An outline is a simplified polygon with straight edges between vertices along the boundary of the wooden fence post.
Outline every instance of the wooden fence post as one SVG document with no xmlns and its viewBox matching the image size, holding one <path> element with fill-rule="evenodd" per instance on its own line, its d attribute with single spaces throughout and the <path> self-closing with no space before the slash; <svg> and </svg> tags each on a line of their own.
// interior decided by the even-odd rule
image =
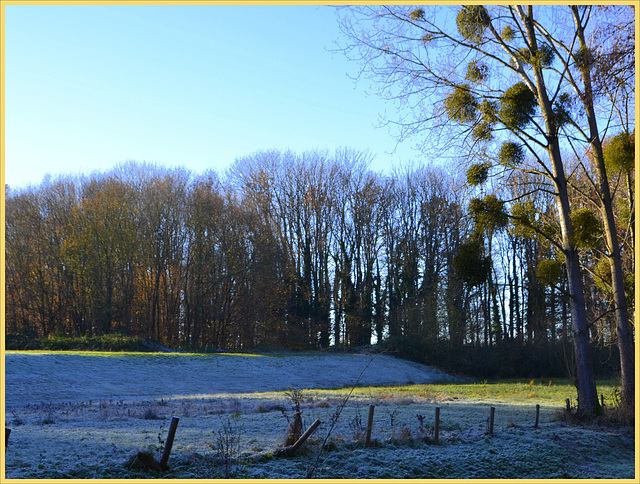
<svg viewBox="0 0 640 484">
<path fill-rule="evenodd" d="M 492 436 L 494 435 L 494 425 L 495 411 L 495 407 L 491 407 L 490 410 L 489 430 L 489 435 Z"/>
<path fill-rule="evenodd" d="M 536 412 L 535 423 L 534 428 L 538 428 L 539 421 L 540 405 L 541 404 L 536 404 Z"/>
<path fill-rule="evenodd" d="M 435 415 L 434 436 L 434 440 L 435 444 L 439 444 L 439 436 L 440 416 L 440 411 L 441 407 L 436 407 L 435 410 Z"/>
<path fill-rule="evenodd" d="M 294 455 L 295 453 L 322 422 L 319 420 L 315 420 L 311 425 L 293 445 L 280 449 L 276 452 L 276 456 L 280 457 L 284 455 L 289 457 Z"/>
<path fill-rule="evenodd" d="M 375 405 L 371 404 L 369 408 L 369 410 L 366 430 L 365 433 L 365 447 L 370 447 L 371 445 L 371 436 L 372 432 L 373 420 Z"/>
<path fill-rule="evenodd" d="M 5 451 L 8 446 L 9 438 L 11 431 L 11 429 L 7 428 L 5 428 Z"/>
<path fill-rule="evenodd" d="M 566 410 L 569 411 L 571 410 L 570 400 L 568 397 L 566 400 Z"/>
<path fill-rule="evenodd" d="M 161 469 L 167 469 L 167 464 L 171 451 L 175 434 L 179 420 L 178 417 L 173 416 L 170 426 L 168 436 L 166 441 L 164 451 L 160 463 Z"/>
</svg>

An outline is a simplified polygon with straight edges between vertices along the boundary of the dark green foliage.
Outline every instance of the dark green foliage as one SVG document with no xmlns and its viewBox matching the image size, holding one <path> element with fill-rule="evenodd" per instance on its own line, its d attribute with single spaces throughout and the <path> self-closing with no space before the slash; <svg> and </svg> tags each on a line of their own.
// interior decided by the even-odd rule
<svg viewBox="0 0 640 484">
<path fill-rule="evenodd" d="M 466 79 L 472 82 L 479 83 L 486 81 L 488 77 L 488 67 L 484 62 L 473 61 L 468 64 L 467 70 Z"/>
<path fill-rule="evenodd" d="M 487 281 L 490 273 L 491 265 L 490 257 L 485 256 L 484 247 L 478 239 L 470 239 L 461 244 L 453 261 L 454 268 L 459 278 L 472 287 L 480 285 Z"/>
<path fill-rule="evenodd" d="M 421 40 L 423 44 L 426 44 L 432 41 L 433 39 L 433 35 L 429 33 L 427 33 L 422 36 Z"/>
<path fill-rule="evenodd" d="M 604 258 L 599 259 L 594 268 L 594 284 L 602 290 L 607 293 L 612 293 L 611 284 L 612 280 L 611 273 L 611 269 L 610 260 L 606 257 L 602 257 Z"/>
<path fill-rule="evenodd" d="M 538 212 L 532 200 L 525 200 L 513 203 L 511 210 L 512 234 L 520 238 L 532 238 L 539 234 L 548 239 L 554 238 L 559 233 L 559 228 L 556 223 L 547 223 L 538 219 L 537 214 Z"/>
<path fill-rule="evenodd" d="M 484 122 L 480 122 L 473 128 L 472 135 L 473 139 L 480 141 L 490 141 L 493 137 L 493 132 L 491 124 Z"/>
<path fill-rule="evenodd" d="M 469 211 L 473 219 L 476 226 L 476 230 L 481 233 L 487 230 L 498 230 L 506 227 L 508 220 L 508 215 L 504 206 L 504 202 L 498 199 L 495 195 L 491 194 L 486 196 L 482 199 L 475 198 L 470 201 L 469 206 Z"/>
<path fill-rule="evenodd" d="M 548 44 L 543 43 L 539 47 L 537 51 L 533 52 L 527 48 L 520 49 L 516 51 L 516 55 L 521 62 L 536 68 L 547 67 L 551 65 L 555 56 L 553 49 Z"/>
<path fill-rule="evenodd" d="M 479 106 L 479 110 L 481 114 L 483 121 L 492 124 L 497 122 L 498 120 L 497 116 L 498 108 L 497 104 L 495 102 L 491 102 L 485 99 Z"/>
<path fill-rule="evenodd" d="M 472 123 L 475 119 L 478 106 L 476 101 L 470 90 L 470 86 L 466 84 L 458 85 L 454 89 L 444 100 L 445 108 L 450 119 L 462 123 Z"/>
<path fill-rule="evenodd" d="M 585 208 L 581 208 L 571 212 L 571 219 L 574 233 L 572 242 L 577 248 L 584 249 L 594 249 L 598 247 L 602 241 L 603 233 L 603 228 L 601 220 L 595 214 L 591 209 Z"/>
<path fill-rule="evenodd" d="M 505 126 L 510 129 L 522 129 L 528 124 L 535 113 L 536 107 L 536 99 L 534 94 L 523 82 L 519 82 L 505 91 L 500 101 L 500 105 L 499 116 Z"/>
<path fill-rule="evenodd" d="M 501 147 L 498 158 L 500 163 L 505 166 L 510 167 L 516 167 L 521 165 L 525 158 L 525 153 L 524 148 L 520 144 L 513 142 L 504 142 Z"/>
<path fill-rule="evenodd" d="M 480 120 L 473 130 L 472 135 L 475 140 L 482 141 L 490 141 L 493 137 L 493 127 L 497 120 L 496 114 L 497 112 L 497 108 L 496 103 L 485 100 L 477 107 L 480 114 Z"/>
<path fill-rule="evenodd" d="M 578 69 L 589 69 L 591 65 L 592 65 L 594 61 L 594 57 L 592 52 L 590 52 L 588 48 L 583 47 L 573 55 L 574 59 L 575 65 Z"/>
<path fill-rule="evenodd" d="M 458 32 L 467 40 L 473 43 L 477 44 L 481 42 L 485 31 L 491 21 L 486 9 L 481 5 L 471 5 L 469 6 L 463 6 L 459 12 L 456 21 Z"/>
<path fill-rule="evenodd" d="M 629 307 L 634 307 L 635 303 L 635 273 L 626 273 L 624 277 L 624 281 L 625 293 L 628 303 Z"/>
<path fill-rule="evenodd" d="M 525 238 L 531 238 L 536 234 L 535 229 L 537 226 L 535 207 L 532 200 L 526 200 L 522 201 L 518 201 L 512 205 L 511 212 L 514 236 Z"/>
<path fill-rule="evenodd" d="M 5 346 L 6 350 L 36 350 L 41 349 L 40 341 L 35 333 L 10 333 L 5 335 Z"/>
<path fill-rule="evenodd" d="M 611 263 L 609 257 L 602 257 L 596 264 L 593 270 L 595 275 L 594 280 L 595 285 L 607 294 L 612 294 L 612 288 Z M 635 275 L 632 273 L 626 273 L 624 276 L 624 288 L 626 297 L 630 303 L 630 307 L 632 307 L 635 294 Z"/>
<path fill-rule="evenodd" d="M 631 217 L 634 216 L 634 207 L 629 206 L 630 200 L 622 198 L 616 198 L 614 201 L 614 206 L 617 213 L 617 219 L 619 227 L 628 227 L 631 222 Z"/>
<path fill-rule="evenodd" d="M 128 336 L 117 333 L 90 337 L 49 336 L 41 341 L 42 349 L 53 350 L 91 350 L 114 351 L 140 351 L 145 349 L 144 341 L 141 338 Z"/>
<path fill-rule="evenodd" d="M 128 336 L 118 333 L 90 337 L 86 336 L 79 337 L 50 335 L 44 338 L 38 339 L 32 335 L 18 334 L 7 334 L 5 341 L 7 350 L 39 350 L 62 351 L 149 351 L 149 348 L 141 338 Z"/>
<path fill-rule="evenodd" d="M 513 40 L 515 36 L 515 34 L 513 30 L 510 26 L 505 26 L 501 33 L 501 37 L 502 37 L 504 41 L 509 42 Z"/>
<path fill-rule="evenodd" d="M 558 260 L 550 259 L 542 259 L 538 264 L 536 271 L 536 276 L 541 283 L 545 285 L 556 285 L 560 282 L 560 278 L 562 273 L 562 264 Z"/>
<path fill-rule="evenodd" d="M 410 12 L 410 19 L 414 21 L 424 21 L 425 12 L 423 8 L 418 8 Z"/>
<path fill-rule="evenodd" d="M 490 165 L 487 163 L 477 163 L 470 166 L 467 172 L 467 181 L 471 186 L 475 186 L 483 184 L 487 180 L 489 172 Z"/>
<path fill-rule="evenodd" d="M 558 224 L 556 223 L 544 223 L 540 226 L 540 230 L 543 235 L 548 239 L 552 239 L 557 236 L 560 232 L 560 228 Z"/>
<path fill-rule="evenodd" d="M 564 125 L 571 121 L 570 109 L 571 107 L 571 96 L 567 93 L 562 93 L 558 98 L 554 104 L 553 109 L 554 119 L 557 129 Z"/>
<path fill-rule="evenodd" d="M 607 171 L 629 173 L 635 168 L 635 148 L 634 137 L 627 132 L 623 132 L 608 140 L 603 147 L 605 164 Z"/>
</svg>

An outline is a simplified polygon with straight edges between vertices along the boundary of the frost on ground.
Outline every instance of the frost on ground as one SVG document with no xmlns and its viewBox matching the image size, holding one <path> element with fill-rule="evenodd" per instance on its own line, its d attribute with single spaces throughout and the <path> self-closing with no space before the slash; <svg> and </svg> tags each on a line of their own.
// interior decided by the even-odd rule
<svg viewBox="0 0 640 484">
<path fill-rule="evenodd" d="M 630 430 L 572 427 L 552 418 L 559 408 L 542 407 L 539 429 L 533 429 L 535 402 L 530 406 L 468 400 L 435 400 L 435 395 L 397 399 L 359 393 L 349 401 L 318 460 L 321 445 L 344 395 L 315 389 L 351 386 L 371 359 L 364 355 L 243 356 L 223 355 L 195 356 L 176 355 L 110 356 L 6 354 L 6 426 L 12 429 L 5 465 L 7 479 L 84 478 L 305 478 L 311 468 L 315 478 L 634 478 L 634 436 Z M 359 383 L 364 386 L 446 381 L 447 376 L 427 367 L 382 355 L 371 360 Z M 283 444 L 292 407 L 284 392 L 289 387 L 307 389 L 302 407 L 305 428 L 318 418 L 324 423 L 294 458 L 274 458 L 274 451 Z M 139 450 L 149 450 L 159 459 L 172 415 L 180 418 L 167 472 L 160 473 L 124 468 L 124 463 Z M 374 448 L 365 448 L 362 444 L 368 409 L 370 404 L 376 404 L 373 427 Z M 440 445 L 433 444 L 433 419 L 435 406 L 441 407 Z M 495 437 L 486 435 L 490 405 L 496 406 Z"/>
<path fill-rule="evenodd" d="M 360 385 L 373 386 L 389 384 L 432 383 L 436 381 L 446 381 L 449 377 L 436 369 L 380 354 L 373 359 L 364 354 L 256 355 L 212 354 L 203 355 L 161 354 L 112 355 L 107 356 L 42 353 L 7 353 L 6 358 L 6 406 L 18 406 L 31 403 L 77 401 L 104 399 L 122 399 L 191 396 L 286 390 L 288 388 L 339 388 L 352 385 L 365 367 L 369 364 L 360 381 Z"/>
</svg>

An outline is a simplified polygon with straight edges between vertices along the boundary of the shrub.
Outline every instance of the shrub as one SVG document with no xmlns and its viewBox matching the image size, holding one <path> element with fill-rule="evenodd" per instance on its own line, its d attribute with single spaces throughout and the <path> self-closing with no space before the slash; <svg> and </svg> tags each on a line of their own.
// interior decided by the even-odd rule
<svg viewBox="0 0 640 484">
<path fill-rule="evenodd" d="M 138 337 L 125 335 L 120 333 L 115 333 L 91 337 L 87 336 L 49 335 L 44 338 L 39 338 L 33 333 L 16 333 L 6 335 L 5 342 L 7 350 L 37 350 L 39 349 L 53 351 L 142 351 L 146 349 L 144 341 Z"/>
<path fill-rule="evenodd" d="M 155 408 L 147 408 L 143 416 L 144 420 L 156 420 L 162 418 L 158 416 L 158 415 Z"/>
<path fill-rule="evenodd" d="M 15 333 L 11 334 L 5 334 L 5 346 L 6 350 L 36 350 L 41 349 L 41 344 L 35 333 Z"/>
</svg>

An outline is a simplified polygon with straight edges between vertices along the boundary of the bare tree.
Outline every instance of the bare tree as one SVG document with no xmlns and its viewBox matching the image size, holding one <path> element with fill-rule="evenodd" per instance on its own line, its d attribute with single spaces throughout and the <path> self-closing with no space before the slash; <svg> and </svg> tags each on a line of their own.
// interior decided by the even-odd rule
<svg viewBox="0 0 640 484">
<path fill-rule="evenodd" d="M 346 10 L 340 22 L 348 43 L 342 50 L 349 56 L 361 62 L 363 74 L 367 73 L 381 83 L 382 91 L 390 98 L 408 106 L 397 123 L 401 139 L 428 130 L 430 141 L 457 139 L 456 148 L 464 150 L 469 160 L 480 160 L 508 172 L 518 169 L 526 151 L 536 164 L 536 171 L 549 179 L 553 188 L 562 235 L 556 245 L 566 263 L 571 303 L 573 338 L 578 370 L 577 386 L 581 411 L 593 415 L 599 407 L 591 357 L 582 278 L 577 249 L 573 243 L 573 230 L 566 169 L 562 156 L 563 130 L 569 122 L 570 97 L 563 65 L 572 63 L 579 48 L 570 39 L 579 35 L 570 11 L 559 7 L 501 6 L 484 7 L 477 5 L 453 9 L 449 7 L 364 7 Z M 556 39 L 571 46 L 569 52 L 561 52 L 554 47 Z"/>
</svg>

